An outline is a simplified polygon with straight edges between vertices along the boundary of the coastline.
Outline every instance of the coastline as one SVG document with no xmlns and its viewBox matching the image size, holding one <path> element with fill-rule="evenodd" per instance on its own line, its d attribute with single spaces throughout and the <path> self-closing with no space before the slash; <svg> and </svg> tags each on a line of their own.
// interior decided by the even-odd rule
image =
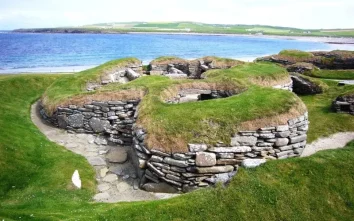
<svg viewBox="0 0 354 221">
<path fill-rule="evenodd" d="M 183 33 L 167 32 L 130 32 L 126 34 L 143 35 L 152 35 L 156 34 L 161 35 L 185 35 L 208 36 L 228 36 L 243 37 L 252 38 L 275 39 L 279 39 L 299 41 L 318 42 L 326 44 L 331 47 L 327 50 L 319 49 L 307 50 L 310 51 L 320 51 L 343 50 L 350 50 L 354 51 L 354 38 L 334 37 L 323 37 L 301 36 L 288 36 L 266 35 L 235 34 L 225 34 L 203 33 L 193 33 L 187 32 Z M 48 74 L 67 73 L 74 73 L 93 68 L 99 65 L 98 63 L 97 65 L 77 66 L 70 66 L 48 67 L 23 68 L 13 69 L 0 69 L 0 75 L 13 74 L 36 74 L 44 73 Z M 271 55 L 269 54 L 264 54 L 262 55 L 253 56 L 245 57 L 230 57 L 230 58 L 247 62 L 253 62 L 256 58 Z M 151 61 L 143 60 L 143 65 L 146 65 Z M 193 58 L 184 58 L 188 60 L 193 60 Z M 30 32 L 25 34 L 31 34 Z M 45 34 L 51 34 L 50 32 Z"/>
<path fill-rule="evenodd" d="M 349 37 L 333 37 L 311 36 L 293 36 L 271 35 L 263 35 L 241 34 L 233 34 L 211 33 L 204 33 L 184 32 L 127 32 L 127 34 L 149 34 L 170 35 L 186 35 L 207 36 L 231 36 L 240 37 L 261 38 L 279 39 L 292 40 L 298 40 L 303 41 L 320 42 L 330 44 L 354 44 L 354 36 L 353 38 Z"/>
</svg>

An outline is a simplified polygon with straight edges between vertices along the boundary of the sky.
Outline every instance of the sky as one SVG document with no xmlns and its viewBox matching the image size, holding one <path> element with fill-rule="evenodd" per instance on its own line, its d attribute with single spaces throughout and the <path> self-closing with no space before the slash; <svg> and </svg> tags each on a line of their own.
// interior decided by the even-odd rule
<svg viewBox="0 0 354 221">
<path fill-rule="evenodd" d="M 354 28 L 354 0 L 262 0 L 143 0 L 0 0 L 0 30 L 8 30 L 20 28 L 29 28 L 75 26 L 99 23 L 114 22 L 143 21 L 149 22 L 170 21 L 189 21 L 218 24 L 256 24 L 280 26 L 308 29 L 314 28 L 318 29 L 325 28 Z"/>
</svg>

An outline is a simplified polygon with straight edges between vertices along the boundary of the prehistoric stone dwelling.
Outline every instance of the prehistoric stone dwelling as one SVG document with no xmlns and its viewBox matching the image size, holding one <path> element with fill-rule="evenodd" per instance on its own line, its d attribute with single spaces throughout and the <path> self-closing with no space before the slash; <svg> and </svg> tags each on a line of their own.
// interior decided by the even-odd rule
<svg viewBox="0 0 354 221">
<path fill-rule="evenodd" d="M 130 158 L 134 163 L 140 182 L 140 188 L 154 192 L 186 192 L 216 184 L 218 182 L 227 183 L 237 172 L 239 166 L 254 167 L 267 161 L 300 156 L 306 144 L 309 121 L 306 107 L 292 91 L 292 81 L 287 71 L 275 64 L 255 63 L 246 63 L 230 59 L 207 57 L 191 61 L 175 58 L 162 58 L 152 61 L 147 70 L 143 71 L 141 62 L 136 59 L 126 59 L 110 62 L 97 68 L 79 73 L 56 82 L 47 90 L 42 99 L 41 116 L 52 124 L 71 133 L 86 133 L 104 135 L 103 143 L 109 142 L 118 145 L 130 146 L 134 151 Z M 65 86 L 65 91 L 58 92 Z"/>
</svg>

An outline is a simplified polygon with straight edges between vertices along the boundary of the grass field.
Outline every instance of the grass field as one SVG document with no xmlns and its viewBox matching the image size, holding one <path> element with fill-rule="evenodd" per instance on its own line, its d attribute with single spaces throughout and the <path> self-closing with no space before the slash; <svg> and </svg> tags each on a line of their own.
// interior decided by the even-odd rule
<svg viewBox="0 0 354 221">
<path fill-rule="evenodd" d="M 25 76 L 12 76 L 0 81 L 0 97 L 2 104 L 0 111 L 0 220 L 148 220 L 315 220 L 352 220 L 354 213 L 354 143 L 349 144 L 345 149 L 321 152 L 309 158 L 281 160 L 270 162 L 255 169 L 241 169 L 228 187 L 202 190 L 172 199 L 152 202 L 123 203 L 111 204 L 94 203 L 90 200 L 95 190 L 94 172 L 85 159 L 47 140 L 31 122 L 29 113 L 30 105 L 39 98 L 47 87 L 60 77 L 56 75 L 27 75 Z M 325 94 L 301 97 L 308 106 L 311 121 L 309 136 L 311 141 L 317 137 L 340 131 L 354 131 L 354 118 L 350 115 L 332 113 L 329 107 L 331 100 L 339 94 L 352 90 L 353 86 L 338 87 L 333 83 L 326 81 L 330 88 Z M 70 183 L 71 175 L 75 169 L 79 169 L 83 184 L 83 190 L 74 190 Z"/>
<path fill-rule="evenodd" d="M 346 80 L 350 80 L 354 79 L 354 70 L 316 70 L 311 72 L 305 73 L 306 75 L 317 78 L 330 79 Z"/>
<path fill-rule="evenodd" d="M 219 24 L 209 24 L 193 22 L 135 22 L 119 23 L 113 22 L 111 23 L 105 23 L 86 25 L 79 27 L 54 28 L 54 29 L 49 28 L 20 30 L 18 31 L 41 32 L 48 32 L 79 33 L 83 32 L 98 33 L 113 33 L 136 32 L 170 32 L 181 33 L 185 32 L 196 33 L 225 34 L 258 34 L 269 35 L 292 36 L 304 36 L 327 37 L 354 37 L 354 29 L 335 29 L 327 30 L 323 29 L 309 30 L 286 27 L 282 27 L 261 25 L 245 25 L 237 24 L 233 25 Z"/>
</svg>

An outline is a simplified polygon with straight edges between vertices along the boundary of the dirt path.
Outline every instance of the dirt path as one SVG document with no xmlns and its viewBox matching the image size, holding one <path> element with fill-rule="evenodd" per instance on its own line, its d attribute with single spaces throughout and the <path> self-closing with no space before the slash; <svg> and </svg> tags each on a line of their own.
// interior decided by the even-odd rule
<svg viewBox="0 0 354 221">
<path fill-rule="evenodd" d="M 98 183 L 97 192 L 93 199 L 99 202 L 107 202 L 111 203 L 118 202 L 140 201 L 164 199 L 176 196 L 179 194 L 150 193 L 139 189 L 139 181 L 137 177 L 133 166 L 129 159 L 129 155 L 131 154 L 131 147 L 117 146 L 108 146 L 103 138 L 88 134 L 71 134 L 63 130 L 53 127 L 42 120 L 38 111 L 38 103 L 34 103 L 31 108 L 31 118 L 33 122 L 49 140 L 65 147 L 75 153 L 84 156 L 96 171 L 96 179 Z M 108 155 L 111 150 L 127 152 L 127 162 L 121 163 L 112 163 L 112 161 Z"/>
<path fill-rule="evenodd" d="M 319 151 L 323 150 L 334 149 L 343 148 L 349 142 L 353 140 L 354 140 L 354 132 L 343 132 L 341 133 L 337 133 L 325 138 L 320 138 L 310 144 L 307 145 L 304 150 L 301 156 L 302 157 L 310 156 L 311 155 Z"/>
</svg>

